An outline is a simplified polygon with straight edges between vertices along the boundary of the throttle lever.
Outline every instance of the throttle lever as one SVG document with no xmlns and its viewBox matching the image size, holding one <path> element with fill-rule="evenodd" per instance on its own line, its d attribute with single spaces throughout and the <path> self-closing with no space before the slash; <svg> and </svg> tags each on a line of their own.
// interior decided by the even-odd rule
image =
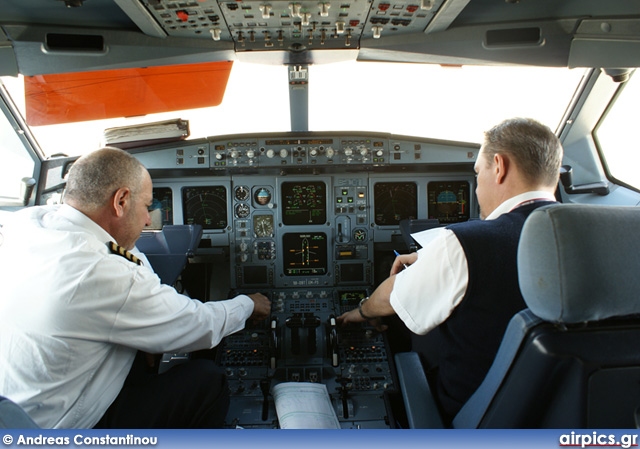
<svg viewBox="0 0 640 449">
<path fill-rule="evenodd" d="M 260 388 L 262 392 L 263 396 L 262 418 L 263 422 L 268 420 L 268 414 L 269 410 L 268 399 L 271 381 L 268 379 L 262 379 L 260 382 Z"/>
</svg>

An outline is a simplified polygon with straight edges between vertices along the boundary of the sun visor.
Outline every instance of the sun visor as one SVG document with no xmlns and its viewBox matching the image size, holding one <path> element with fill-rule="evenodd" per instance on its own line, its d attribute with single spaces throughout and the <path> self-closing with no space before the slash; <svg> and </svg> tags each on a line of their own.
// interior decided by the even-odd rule
<svg viewBox="0 0 640 449">
<path fill-rule="evenodd" d="M 128 69 L 32 76 L 24 78 L 25 84 L 26 121 L 29 126 L 47 125 L 132 116 L 216 106 L 222 102 L 233 62 L 229 61 L 208 63 Z"/>
</svg>

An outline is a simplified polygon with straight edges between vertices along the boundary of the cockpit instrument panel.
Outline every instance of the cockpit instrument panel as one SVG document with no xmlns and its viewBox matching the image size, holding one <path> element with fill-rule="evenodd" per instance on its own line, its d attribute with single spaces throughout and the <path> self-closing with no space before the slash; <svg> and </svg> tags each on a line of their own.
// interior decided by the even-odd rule
<svg viewBox="0 0 640 449">
<path fill-rule="evenodd" d="M 470 209 L 469 205 L 470 189 L 469 182 L 465 181 L 448 181 L 442 182 L 438 181 L 428 182 L 428 218 L 433 219 L 438 219 L 441 224 L 447 224 L 467 221 L 470 217 Z"/>
<path fill-rule="evenodd" d="M 308 233 L 287 233 L 283 235 L 283 271 L 286 276 L 310 276 L 325 275 L 327 272 L 327 234 L 320 232 L 312 232 Z"/>
<path fill-rule="evenodd" d="M 312 182 L 284 182 L 281 187 L 283 208 L 283 215 L 282 220 L 284 225 L 309 225 L 324 224 L 326 221 L 326 186 L 324 182 L 320 181 Z"/>
<path fill-rule="evenodd" d="M 225 229 L 228 223 L 227 212 L 227 191 L 225 186 L 191 186 L 182 188 L 183 211 L 185 224 L 197 224 L 202 225 L 203 229 Z M 236 210 L 236 214 L 244 212 Z"/>
<path fill-rule="evenodd" d="M 374 184 L 374 213 L 375 224 L 381 226 L 398 225 L 401 219 L 416 219 L 418 215 L 417 186 L 416 182 L 379 182 Z"/>
</svg>

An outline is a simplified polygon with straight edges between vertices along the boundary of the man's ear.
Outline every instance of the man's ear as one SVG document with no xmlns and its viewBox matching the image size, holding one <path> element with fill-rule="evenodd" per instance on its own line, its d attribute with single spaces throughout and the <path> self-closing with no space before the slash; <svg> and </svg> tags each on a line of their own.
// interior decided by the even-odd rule
<svg viewBox="0 0 640 449">
<path fill-rule="evenodd" d="M 131 193 L 130 189 L 126 187 L 122 187 L 115 192 L 112 198 L 112 204 L 114 212 L 117 217 L 123 217 L 131 199 Z"/>
<path fill-rule="evenodd" d="M 494 169 L 495 179 L 497 184 L 503 184 L 505 181 L 509 170 L 511 165 L 509 157 L 507 155 L 496 153 L 494 156 Z"/>
</svg>

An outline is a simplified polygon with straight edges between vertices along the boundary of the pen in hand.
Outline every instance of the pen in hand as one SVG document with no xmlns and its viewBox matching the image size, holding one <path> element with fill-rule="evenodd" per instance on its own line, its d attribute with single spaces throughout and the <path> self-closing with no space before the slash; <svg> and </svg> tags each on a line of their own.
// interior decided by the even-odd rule
<svg viewBox="0 0 640 449">
<path fill-rule="evenodd" d="M 400 256 L 400 254 L 395 250 L 394 249 L 394 253 L 396 256 Z M 407 265 L 403 263 L 404 264 L 402 264 L 405 269 L 408 268 L 408 265 Z"/>
</svg>

